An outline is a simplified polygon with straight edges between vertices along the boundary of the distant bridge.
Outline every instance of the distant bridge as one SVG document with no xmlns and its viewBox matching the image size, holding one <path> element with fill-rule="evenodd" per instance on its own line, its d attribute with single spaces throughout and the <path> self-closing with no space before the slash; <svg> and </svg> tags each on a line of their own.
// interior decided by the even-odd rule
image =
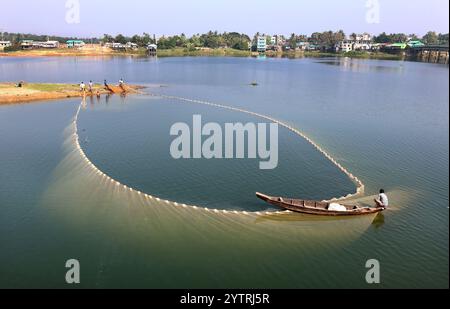
<svg viewBox="0 0 450 309">
<path fill-rule="evenodd" d="M 426 45 L 424 46 L 416 47 L 412 47 L 408 48 L 406 52 L 407 56 L 415 60 L 426 62 L 436 63 L 449 64 L 449 45 Z"/>
</svg>

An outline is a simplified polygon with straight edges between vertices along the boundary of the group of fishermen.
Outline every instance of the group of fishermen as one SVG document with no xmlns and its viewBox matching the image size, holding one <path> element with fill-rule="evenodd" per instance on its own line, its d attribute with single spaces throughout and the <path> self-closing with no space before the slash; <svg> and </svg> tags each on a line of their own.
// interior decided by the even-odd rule
<svg viewBox="0 0 450 309">
<path fill-rule="evenodd" d="M 83 82 L 80 83 L 80 90 L 84 95 L 87 91 L 88 92 L 92 94 L 94 89 L 94 85 L 92 80 L 90 80 L 86 90 L 86 84 Z M 123 81 L 122 77 L 119 81 L 119 86 L 125 93 L 126 89 L 124 88 L 125 84 L 124 79 Z M 106 80 L 104 80 L 104 86 L 106 90 L 112 91 Z M 97 88 L 96 95 L 99 96 L 100 96 L 100 92 Z"/>
</svg>

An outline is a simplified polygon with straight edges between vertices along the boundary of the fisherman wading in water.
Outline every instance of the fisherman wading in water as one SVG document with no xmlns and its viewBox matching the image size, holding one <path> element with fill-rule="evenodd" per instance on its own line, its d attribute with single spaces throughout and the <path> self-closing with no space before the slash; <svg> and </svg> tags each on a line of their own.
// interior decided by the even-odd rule
<svg viewBox="0 0 450 309">
<path fill-rule="evenodd" d="M 126 90 L 124 87 L 125 82 L 124 81 L 122 77 L 119 81 L 119 86 L 122 90 L 124 93 Z"/>
<path fill-rule="evenodd" d="M 84 95 L 86 90 L 86 86 L 84 82 L 81 82 L 80 85 L 80 90 L 83 94 Z"/>
</svg>

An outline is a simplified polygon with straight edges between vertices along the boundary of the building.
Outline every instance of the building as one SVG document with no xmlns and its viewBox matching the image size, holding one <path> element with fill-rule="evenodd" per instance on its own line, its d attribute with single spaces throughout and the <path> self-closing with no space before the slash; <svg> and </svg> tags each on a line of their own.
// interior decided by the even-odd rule
<svg viewBox="0 0 450 309">
<path fill-rule="evenodd" d="M 386 43 L 375 43 L 371 44 L 371 50 L 374 51 L 379 51 L 385 48 L 388 44 Z"/>
<path fill-rule="evenodd" d="M 32 47 L 36 49 L 43 48 L 48 49 L 52 49 L 59 48 L 60 44 L 58 41 L 48 41 L 44 42 L 32 42 Z"/>
<path fill-rule="evenodd" d="M 273 45 L 280 46 L 284 45 L 285 41 L 285 39 L 283 35 L 274 35 L 270 37 L 270 44 Z"/>
<path fill-rule="evenodd" d="M 28 50 L 33 48 L 33 40 L 22 40 L 20 46 L 21 44 L 21 49 L 24 50 Z"/>
<path fill-rule="evenodd" d="M 367 33 L 362 33 L 364 34 L 358 34 L 352 38 L 353 44 L 353 50 L 370 50 L 371 48 L 372 41 L 372 37 L 371 35 Z"/>
<path fill-rule="evenodd" d="M 130 42 L 128 42 L 125 44 L 113 42 L 114 43 L 105 43 L 104 46 L 112 49 L 121 51 L 132 50 L 136 50 L 139 48 L 138 44 Z"/>
<path fill-rule="evenodd" d="M 276 45 L 277 41 L 277 36 L 271 36 L 270 40 L 270 44 L 272 45 Z"/>
<path fill-rule="evenodd" d="M 352 39 L 357 42 L 366 43 L 370 43 L 372 41 L 372 37 L 371 35 L 367 33 L 362 33 L 364 34 L 359 34 L 355 35 Z"/>
<path fill-rule="evenodd" d="M 119 43 L 113 42 L 115 43 L 111 43 L 110 47 L 115 50 L 126 50 L 126 45 L 122 44 L 123 43 Z"/>
<path fill-rule="evenodd" d="M 364 50 L 367 51 L 372 50 L 372 37 L 369 33 L 365 33 L 363 34 L 355 34 L 340 42 L 335 45 L 335 48 L 337 52 L 343 52 L 360 51 Z"/>
<path fill-rule="evenodd" d="M 413 48 L 418 47 L 422 47 L 426 45 L 422 42 L 418 40 L 411 40 L 407 42 L 408 47 Z"/>
<path fill-rule="evenodd" d="M 0 50 L 4 50 L 7 47 L 13 46 L 12 45 L 10 41 L 0 41 Z"/>
<path fill-rule="evenodd" d="M 296 45 L 296 49 L 302 51 L 310 50 L 311 44 L 309 42 L 301 41 L 302 42 L 297 42 Z"/>
<path fill-rule="evenodd" d="M 147 52 L 151 55 L 156 55 L 157 53 L 157 45 L 155 44 L 148 44 L 147 47 Z"/>
<path fill-rule="evenodd" d="M 30 40 L 22 40 L 20 45 L 22 50 L 37 49 L 42 49 L 40 48 L 49 49 L 53 49 L 58 48 L 60 47 L 60 43 L 57 41 L 48 41 L 42 42 Z"/>
<path fill-rule="evenodd" d="M 257 46 L 257 51 L 263 53 L 264 51 L 265 53 L 267 48 L 267 44 L 266 37 L 265 36 L 259 36 L 257 37 L 257 41 L 256 48 Z"/>
<path fill-rule="evenodd" d="M 354 50 L 354 42 L 350 40 L 345 40 L 338 43 L 337 43 L 336 47 L 336 51 L 339 52 L 349 52 Z"/>
<path fill-rule="evenodd" d="M 405 47 L 409 46 L 405 43 L 392 43 L 394 44 L 390 44 L 385 47 L 386 49 L 391 50 L 403 50 L 407 48 Z"/>
<path fill-rule="evenodd" d="M 138 44 L 130 42 L 127 42 L 125 46 L 127 48 L 125 49 L 137 50 L 139 48 Z"/>
<path fill-rule="evenodd" d="M 157 45 L 155 44 L 148 44 L 147 49 L 148 51 L 152 52 L 156 52 L 157 50 Z"/>
<path fill-rule="evenodd" d="M 68 48 L 81 48 L 85 46 L 85 45 L 84 41 L 78 40 L 68 40 L 66 43 Z"/>
</svg>

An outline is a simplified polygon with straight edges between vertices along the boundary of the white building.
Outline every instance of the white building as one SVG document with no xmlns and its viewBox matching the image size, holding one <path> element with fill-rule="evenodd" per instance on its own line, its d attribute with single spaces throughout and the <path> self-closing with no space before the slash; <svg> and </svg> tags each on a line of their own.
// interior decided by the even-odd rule
<svg viewBox="0 0 450 309">
<path fill-rule="evenodd" d="M 282 35 L 273 35 L 270 40 L 271 41 L 271 45 L 275 45 L 282 46 L 285 42 L 284 36 Z"/>
<path fill-rule="evenodd" d="M 60 44 L 58 41 L 47 41 L 45 42 L 33 42 L 32 44 L 33 48 L 45 48 L 50 49 L 59 48 Z"/>
<path fill-rule="evenodd" d="M 157 50 L 157 45 L 155 44 L 148 44 L 147 49 L 148 51 L 152 52 L 156 52 Z"/>
<path fill-rule="evenodd" d="M 272 45 L 276 45 L 277 41 L 277 36 L 272 36 L 270 40 L 271 44 Z"/>
<path fill-rule="evenodd" d="M 7 47 L 13 46 L 12 45 L 10 41 L 0 41 L 0 50 L 4 50 Z"/>
<path fill-rule="evenodd" d="M 104 46 L 105 47 L 111 48 L 115 50 L 136 50 L 139 48 L 138 44 L 130 42 L 128 42 L 125 44 L 114 42 L 112 43 L 105 43 Z"/>
<path fill-rule="evenodd" d="M 257 51 L 260 52 L 265 52 L 267 48 L 266 36 L 258 36 L 257 39 Z"/>
<path fill-rule="evenodd" d="M 336 44 L 335 49 L 336 47 L 336 51 L 345 52 L 355 51 L 366 50 L 371 50 L 372 48 L 372 38 L 370 34 L 366 33 L 362 34 L 358 34 L 350 37 Z"/>
<path fill-rule="evenodd" d="M 147 47 L 147 51 L 149 55 L 156 55 L 157 53 L 157 44 L 148 44 Z"/>
<path fill-rule="evenodd" d="M 130 42 L 127 42 L 125 46 L 128 50 L 129 49 L 135 50 L 139 48 L 138 44 Z"/>
<path fill-rule="evenodd" d="M 353 50 L 370 50 L 371 48 L 372 41 L 372 37 L 371 35 L 367 33 L 362 33 L 364 34 L 358 34 L 354 37 L 350 39 L 354 42 Z"/>
<path fill-rule="evenodd" d="M 341 52 L 349 52 L 354 50 L 354 45 L 353 41 L 347 40 L 346 40 L 339 42 L 336 46 L 336 51 Z"/>
<path fill-rule="evenodd" d="M 314 46 L 311 43 L 303 41 L 301 42 L 297 42 L 296 47 L 297 45 L 297 49 L 303 51 L 310 50 L 314 50 Z"/>
</svg>

